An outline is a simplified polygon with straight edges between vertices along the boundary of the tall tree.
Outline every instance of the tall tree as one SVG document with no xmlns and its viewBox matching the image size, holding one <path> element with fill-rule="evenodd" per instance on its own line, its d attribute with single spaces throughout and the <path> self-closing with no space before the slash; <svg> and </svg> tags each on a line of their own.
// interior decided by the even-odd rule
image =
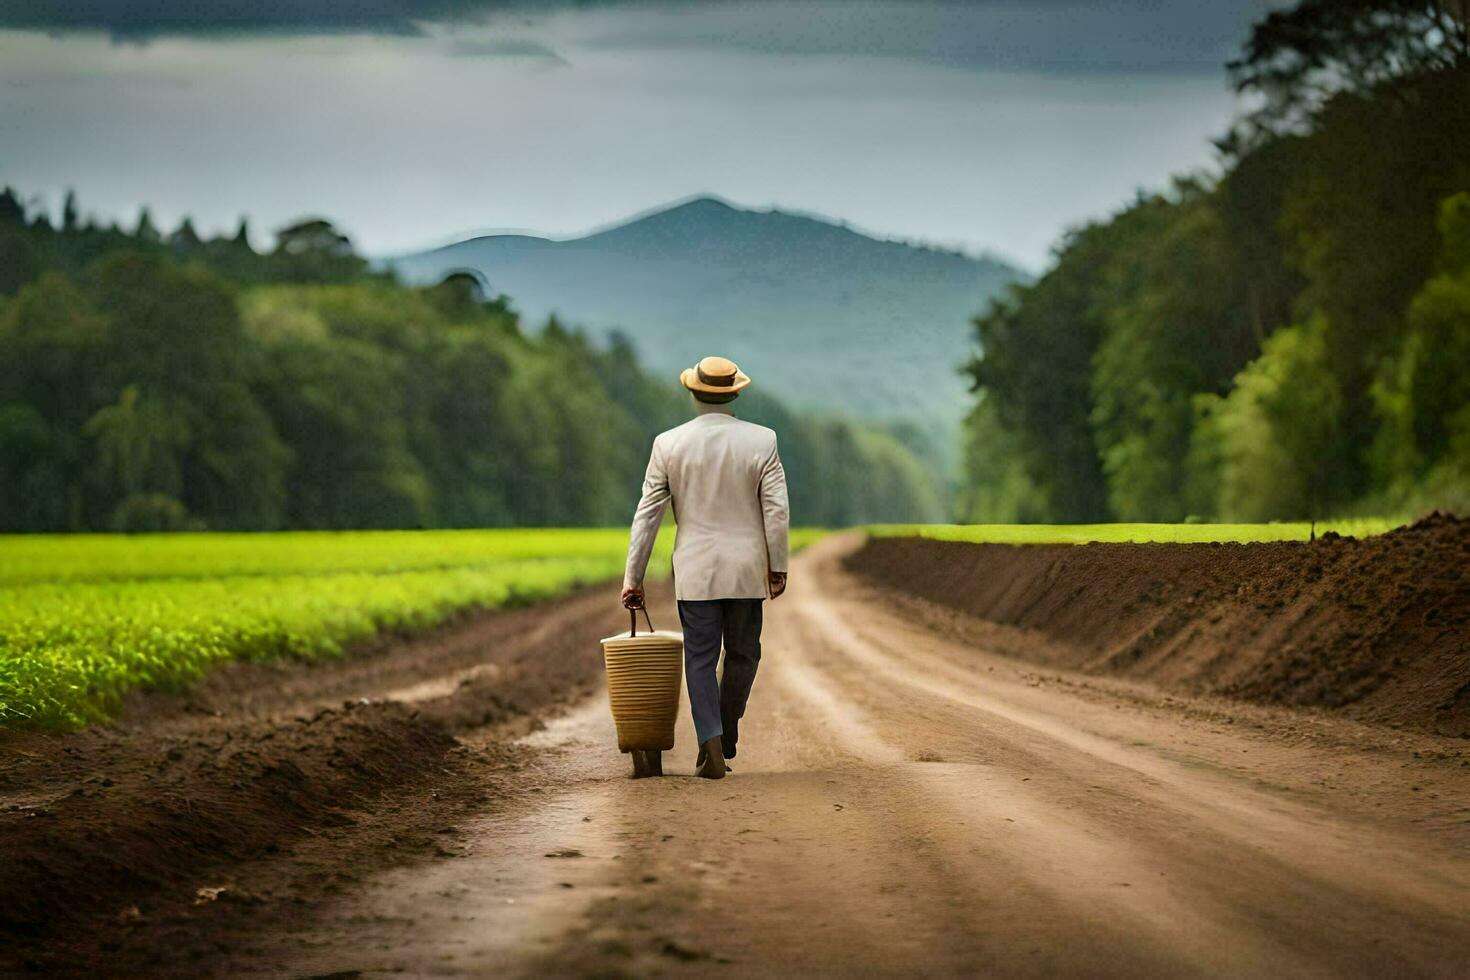
<svg viewBox="0 0 1470 980">
<path fill-rule="evenodd" d="M 1309 128 L 1313 114 L 1337 92 L 1366 93 L 1398 77 L 1465 66 L 1470 59 L 1470 0 L 1302 0 L 1293 8 L 1271 12 L 1255 25 L 1242 54 L 1227 66 L 1237 91 L 1260 99 L 1260 107 L 1246 117 L 1232 144 L 1236 149 L 1249 146 L 1258 135 Z"/>
<path fill-rule="evenodd" d="M 188 435 L 180 464 L 182 474 L 180 499 L 188 511 L 213 527 L 270 526 L 279 520 L 280 491 L 278 475 L 283 450 L 267 416 L 261 411 L 249 389 L 258 365 L 247 351 L 232 288 L 227 281 L 199 265 L 180 266 L 159 254 L 116 253 L 99 262 L 89 271 L 98 305 L 110 314 L 109 355 L 102 375 L 116 392 L 134 384 L 152 404 L 160 404 L 182 424 Z M 260 479 L 241 479 L 255 473 Z"/>
<path fill-rule="evenodd" d="M 141 209 L 138 221 L 133 236 L 140 242 L 147 244 L 155 244 L 161 241 L 161 235 L 153 222 L 149 208 L 145 206 Z"/>
<path fill-rule="evenodd" d="M 1041 508 L 1056 520 L 1084 522 L 1106 519 L 1108 508 L 1105 482 L 1092 435 L 1090 405 L 1092 362 L 1104 330 L 1094 298 L 1117 231 L 1107 224 L 1093 224 L 1069 232 L 1058 250 L 1054 267 L 1032 285 L 1013 286 L 1007 296 L 996 302 L 974 323 L 981 353 L 965 367 L 980 397 L 994 399 L 996 423 L 1013 435 L 1030 480 L 1045 502 Z"/>
<path fill-rule="evenodd" d="M 89 457 L 82 429 L 90 415 L 112 396 L 102 376 L 107 359 L 108 323 L 79 288 L 60 274 L 51 270 L 23 288 L 0 316 L 0 414 L 5 415 L 0 441 L 0 525 L 9 530 L 72 531 L 101 526 L 111 508 L 88 501 Z"/>
<path fill-rule="evenodd" d="M 26 210 L 20 199 L 12 187 L 6 186 L 0 194 L 0 224 L 25 226 L 26 222 Z"/>
<path fill-rule="evenodd" d="M 79 213 L 76 195 L 73 190 L 68 190 L 64 199 L 63 210 L 62 230 L 69 232 L 77 230 L 80 224 L 79 219 Z"/>
</svg>

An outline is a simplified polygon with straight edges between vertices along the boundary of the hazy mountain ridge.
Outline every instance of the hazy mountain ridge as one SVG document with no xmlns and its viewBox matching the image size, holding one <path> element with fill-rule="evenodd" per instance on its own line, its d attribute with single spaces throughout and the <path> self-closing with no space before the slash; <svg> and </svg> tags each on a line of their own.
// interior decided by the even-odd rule
<svg viewBox="0 0 1470 980">
<path fill-rule="evenodd" d="M 839 224 L 804 215 L 744 209 L 704 196 L 578 239 L 557 241 L 523 235 L 491 235 L 389 260 L 405 279 L 422 283 L 467 266 L 483 272 L 493 291 L 507 293 L 532 324 L 553 313 L 598 335 L 617 328 L 633 340 L 645 365 L 672 372 L 715 350 L 735 358 L 766 389 L 795 407 L 832 409 L 876 419 L 911 418 L 936 431 L 952 430 L 966 409 L 966 387 L 957 370 L 972 346 L 970 321 L 992 296 L 1023 274 L 997 260 L 870 237 Z"/>
</svg>

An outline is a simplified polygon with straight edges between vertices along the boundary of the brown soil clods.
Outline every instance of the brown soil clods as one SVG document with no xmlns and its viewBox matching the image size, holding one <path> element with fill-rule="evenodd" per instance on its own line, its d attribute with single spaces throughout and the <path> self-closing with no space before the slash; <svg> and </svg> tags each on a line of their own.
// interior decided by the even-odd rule
<svg viewBox="0 0 1470 980">
<path fill-rule="evenodd" d="M 231 870 L 401 806 L 378 836 L 378 852 L 356 855 L 362 868 L 435 850 L 433 831 L 417 825 L 452 807 L 445 796 L 481 794 L 460 802 L 481 810 L 494 786 L 466 771 L 503 769 L 517 762 L 496 728 L 590 694 L 601 676 L 601 657 L 592 637 L 613 632 L 621 619 L 614 594 L 600 587 L 539 607 L 464 617 L 436 632 L 411 638 L 385 637 L 354 657 L 322 663 L 231 664 L 181 695 L 137 696 L 119 723 L 74 733 L 0 733 L 0 976 L 20 970 L 131 969 L 139 965 L 117 956 L 137 929 L 155 927 L 158 914 L 219 916 L 218 905 L 260 904 L 262 897 L 230 880 Z M 473 750 L 456 736 L 477 731 Z M 330 870 L 339 877 L 358 873 L 351 866 Z M 188 941 L 207 944 L 208 931 Z"/>
</svg>

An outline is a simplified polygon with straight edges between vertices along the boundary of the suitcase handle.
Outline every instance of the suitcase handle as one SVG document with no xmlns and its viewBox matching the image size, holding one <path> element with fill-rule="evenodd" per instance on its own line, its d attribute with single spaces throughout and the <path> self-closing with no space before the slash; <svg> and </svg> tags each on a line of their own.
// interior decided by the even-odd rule
<svg viewBox="0 0 1470 980">
<path fill-rule="evenodd" d="M 630 618 L 630 637 L 636 637 L 636 615 L 638 610 L 629 608 Z M 648 633 L 655 632 L 645 606 L 640 607 L 644 614 L 645 620 L 648 626 Z"/>
</svg>

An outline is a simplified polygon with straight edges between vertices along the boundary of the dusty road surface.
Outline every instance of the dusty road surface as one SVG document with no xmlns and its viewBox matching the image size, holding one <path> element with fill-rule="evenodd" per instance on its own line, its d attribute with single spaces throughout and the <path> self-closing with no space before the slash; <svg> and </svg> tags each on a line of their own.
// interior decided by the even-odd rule
<svg viewBox="0 0 1470 980">
<path fill-rule="evenodd" d="M 224 954 L 214 965 L 236 975 L 448 976 L 876 974 L 1342 976 L 1470 975 L 1470 775 L 1457 740 L 1374 729 L 1337 719 L 1161 695 L 1144 688 L 1040 669 L 985 654 L 888 603 L 842 573 L 838 559 L 855 541 L 839 536 L 799 556 L 788 596 L 768 606 L 765 655 L 732 774 L 718 783 L 691 778 L 694 738 L 685 718 L 663 779 L 628 781 L 602 695 L 594 696 L 522 740 L 519 799 L 448 828 L 438 857 L 379 872 Z M 667 599 L 654 607 L 656 626 L 677 621 Z"/>
</svg>

